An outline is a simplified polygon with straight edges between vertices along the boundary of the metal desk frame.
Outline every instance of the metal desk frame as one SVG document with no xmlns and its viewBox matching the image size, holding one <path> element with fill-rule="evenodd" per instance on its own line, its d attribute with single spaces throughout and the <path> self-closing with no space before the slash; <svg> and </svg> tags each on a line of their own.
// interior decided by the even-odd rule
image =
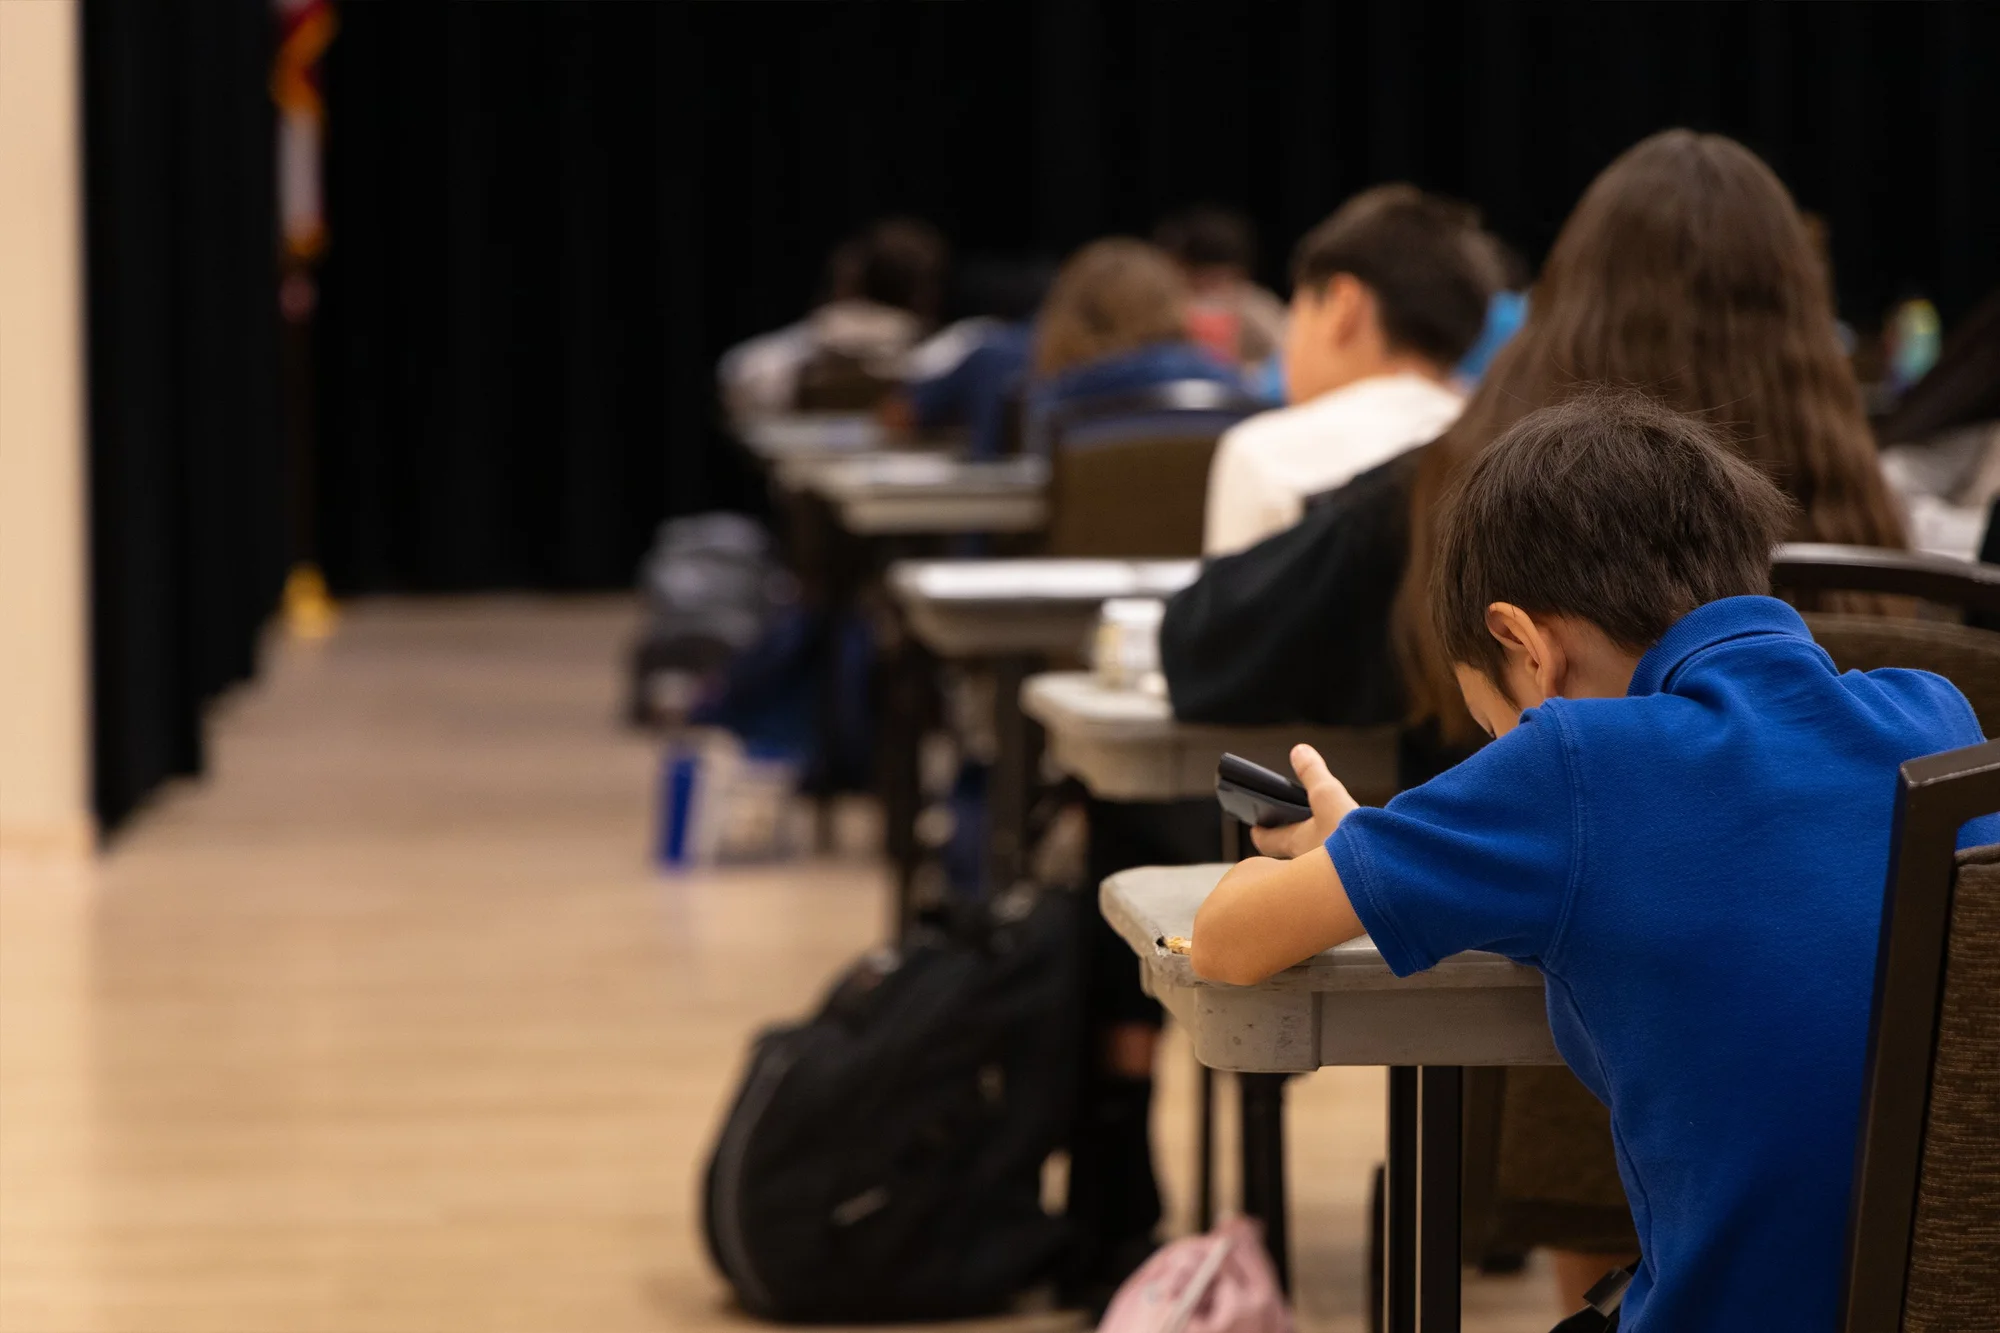
<svg viewBox="0 0 2000 1333">
<path fill-rule="evenodd" d="M 1188 959 L 1164 949 L 1163 936 L 1191 933 L 1195 908 L 1228 867 L 1214 866 L 1133 869 L 1107 879 L 1099 895 L 1106 918 L 1138 955 L 1147 987 L 1188 1029 L 1204 1066 L 1237 1069 L 1245 1085 L 1245 1211 L 1264 1219 L 1274 1252 L 1285 1245 L 1282 1137 L 1282 1079 L 1329 1064 L 1389 1064 L 1389 1113 L 1382 1285 L 1384 1328 L 1394 1333 L 1456 1333 L 1460 1326 L 1462 1070 L 1466 1064 L 1560 1064 L 1547 1027 L 1540 974 L 1492 955 L 1460 955 L 1417 977 L 1394 979 L 1366 939 L 1341 946 L 1256 987 L 1223 987 L 1195 977 Z"/>
</svg>

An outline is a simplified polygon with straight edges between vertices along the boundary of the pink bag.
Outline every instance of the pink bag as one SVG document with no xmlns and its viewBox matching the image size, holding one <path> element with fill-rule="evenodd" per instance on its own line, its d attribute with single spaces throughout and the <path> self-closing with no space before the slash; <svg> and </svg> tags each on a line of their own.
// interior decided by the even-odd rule
<svg viewBox="0 0 2000 1333">
<path fill-rule="evenodd" d="M 1099 1333 L 1293 1333 L 1292 1314 L 1278 1283 L 1276 1270 L 1263 1244 L 1261 1225 L 1253 1219 L 1237 1216 L 1205 1235 L 1176 1241 L 1156 1252 L 1120 1287 L 1099 1327 Z"/>
</svg>

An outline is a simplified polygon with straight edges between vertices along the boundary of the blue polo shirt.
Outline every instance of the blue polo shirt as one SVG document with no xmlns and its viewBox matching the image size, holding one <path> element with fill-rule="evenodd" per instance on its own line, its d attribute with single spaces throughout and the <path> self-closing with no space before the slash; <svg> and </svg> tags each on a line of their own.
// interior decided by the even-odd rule
<svg viewBox="0 0 2000 1333">
<path fill-rule="evenodd" d="M 1027 323 L 995 323 L 982 331 L 966 355 L 942 374 L 910 383 L 906 388 L 920 430 L 933 431 L 960 421 L 967 429 L 969 455 L 976 458 L 996 458 L 1005 452 L 1007 399 L 1022 385 L 1032 354 L 1032 326 Z"/>
<path fill-rule="evenodd" d="M 1326 844 L 1353 905 L 1392 970 L 1406 976 L 1463 950 L 1494 950 L 1543 971 L 1555 1044 L 1581 1080 L 1610 1107 L 1618 1160 L 1644 1257 L 1625 1304 L 1625 1333 L 1834 1328 L 1897 767 L 1910 758 L 1980 742 L 1981 730 L 1967 702 L 1947 680 L 1911 670 L 1839 673 L 1790 606 L 1768 597 L 1738 597 L 1707 604 L 1682 619 L 1641 659 L 1625 699 L 1556 699 L 1523 714 L 1519 727 L 1431 782 L 1345 819 Z M 1966 824 L 1960 846 L 2000 842 L 2000 816 Z"/>
</svg>

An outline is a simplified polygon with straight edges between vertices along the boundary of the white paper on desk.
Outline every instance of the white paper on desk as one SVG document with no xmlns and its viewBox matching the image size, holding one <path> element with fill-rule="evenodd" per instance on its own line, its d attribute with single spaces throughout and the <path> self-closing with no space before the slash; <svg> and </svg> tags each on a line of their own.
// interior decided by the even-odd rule
<svg viewBox="0 0 2000 1333">
<path fill-rule="evenodd" d="M 947 488 L 975 490 L 983 486 L 1031 488 L 1047 484 L 1047 463 L 1038 457 L 985 461 L 966 461 L 941 452 L 873 453 L 832 464 L 837 470 L 837 484 L 843 489 L 908 489 Z"/>
<path fill-rule="evenodd" d="M 941 485 L 956 479 L 963 467 L 948 456 L 930 453 L 906 453 L 902 454 L 878 454 L 852 460 L 842 466 L 842 479 L 854 486 L 899 486 L 920 487 Z"/>
<path fill-rule="evenodd" d="M 1135 562 L 1133 566 L 1136 582 L 1133 595 L 1161 597 L 1170 597 L 1193 583 L 1199 575 L 1202 562 L 1198 560 L 1152 560 Z"/>
<path fill-rule="evenodd" d="M 1198 570 L 1198 561 L 1130 561 L 1083 559 L 1029 559 L 1021 560 L 942 562 L 925 565 L 914 582 L 919 595 L 938 600 L 1019 600 L 1048 599 L 1080 601 L 1103 600 L 1133 596 L 1170 594 L 1192 581 Z"/>
<path fill-rule="evenodd" d="M 744 424 L 742 432 L 753 448 L 772 454 L 857 451 L 881 447 L 885 437 L 879 421 L 871 414 L 792 414 L 752 419 Z"/>
</svg>

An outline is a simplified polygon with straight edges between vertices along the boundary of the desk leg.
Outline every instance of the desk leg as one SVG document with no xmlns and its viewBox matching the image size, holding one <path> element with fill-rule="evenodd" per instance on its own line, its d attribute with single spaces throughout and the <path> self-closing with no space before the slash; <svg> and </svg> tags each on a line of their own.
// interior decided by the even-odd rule
<svg viewBox="0 0 2000 1333">
<path fill-rule="evenodd" d="M 901 939 L 915 920 L 915 880 L 924 850 L 917 844 L 915 824 L 923 802 L 920 768 L 920 749 L 930 711 L 928 695 L 934 676 L 934 662 L 915 640 L 904 634 L 886 653 L 878 669 L 881 716 L 875 739 L 878 754 L 877 783 L 883 809 L 885 849 L 891 862 L 895 892 L 891 939 Z"/>
<path fill-rule="evenodd" d="M 1284 1092 L 1287 1075 L 1264 1073 L 1238 1073 L 1237 1078 L 1241 1099 L 1242 1172 L 1244 1212 L 1263 1223 L 1266 1243 L 1276 1267 L 1281 1288 L 1289 1292 L 1288 1238 L 1284 1149 Z"/>
<path fill-rule="evenodd" d="M 1284 1143 L 1284 1094 L 1286 1074 L 1239 1073 L 1243 1205 L 1245 1213 L 1263 1223 L 1267 1247 L 1275 1264 L 1281 1287 L 1289 1293 L 1289 1256 Z M 1237 861 L 1244 855 L 1244 829 L 1240 822 L 1226 814 L 1222 815 L 1222 851 L 1224 861 Z"/>
<path fill-rule="evenodd" d="M 840 695 L 840 629 L 854 599 L 856 557 L 850 540 L 841 530 L 830 508 L 816 496 L 802 493 L 794 498 L 795 565 L 806 591 L 806 603 L 822 617 L 821 636 L 816 646 L 817 712 L 815 723 L 816 770 L 813 774 L 814 836 L 816 849 L 824 853 L 832 847 L 834 794 L 841 742 L 838 715 Z"/>
<path fill-rule="evenodd" d="M 1388 1080 L 1388 1135 L 1384 1193 L 1385 1217 L 1381 1290 L 1383 1299 L 1382 1328 L 1386 1333 L 1414 1333 L 1416 1320 L 1417 1252 L 1417 1165 L 1419 1130 L 1419 1071 L 1413 1067 L 1391 1067 Z"/>
<path fill-rule="evenodd" d="M 1289 1292 L 1289 1257 L 1284 1144 L 1284 1093 L 1286 1074 L 1238 1073 L 1243 1205 L 1244 1213 L 1257 1219 L 1264 1225 L 1266 1242 L 1283 1288 Z M 1201 1128 L 1199 1202 L 1212 1205 L 1212 1153 L 1209 1143 L 1212 1086 L 1205 1076 L 1199 1091 L 1203 1101 L 1197 1121 Z M 1224 813 L 1221 827 L 1223 860 L 1232 862 L 1243 857 L 1244 832 L 1241 823 Z M 1203 1208 L 1204 1226 L 1208 1209 Z"/>
<path fill-rule="evenodd" d="M 1205 1232 L 1212 1226 L 1214 1217 L 1214 1071 L 1204 1065 L 1198 1066 L 1196 1130 L 1197 1139 L 1195 1230 Z"/>
<path fill-rule="evenodd" d="M 1212 1226 L 1214 1218 L 1214 1071 L 1202 1065 L 1197 1087 L 1196 1130 L 1197 1135 L 1196 1190 L 1196 1228 L 1204 1232 Z M 1242 825 L 1225 812 L 1220 815 L 1221 856 L 1224 861 L 1235 861 L 1241 857 Z"/>
<path fill-rule="evenodd" d="M 1460 1067 L 1424 1067 L 1419 1074 L 1418 1098 L 1417 1213 L 1417 1327 L 1420 1333 L 1459 1333 L 1461 1310 L 1461 1174 L 1463 1071 Z"/>
<path fill-rule="evenodd" d="M 989 817 L 988 894 L 999 894 L 1011 888 L 1026 872 L 1027 824 L 1040 762 L 1041 730 L 1023 711 L 1019 701 L 1022 684 L 1035 667 L 1034 659 L 1020 654 L 998 658 L 993 665 L 996 752 L 989 790 Z"/>
</svg>

